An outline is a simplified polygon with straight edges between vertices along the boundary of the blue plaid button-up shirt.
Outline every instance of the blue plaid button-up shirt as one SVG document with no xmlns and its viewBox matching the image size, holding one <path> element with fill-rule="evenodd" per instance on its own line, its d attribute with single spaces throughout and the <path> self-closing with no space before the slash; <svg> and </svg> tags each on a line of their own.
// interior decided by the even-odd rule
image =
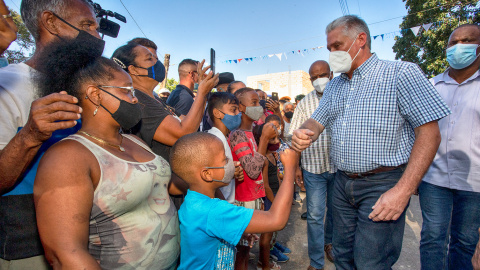
<svg viewBox="0 0 480 270">
<path fill-rule="evenodd" d="M 354 71 L 351 80 L 346 74 L 342 74 L 331 81 L 325 89 L 324 98 L 320 100 L 319 106 L 313 114 L 312 118 L 330 130 L 332 135 L 331 156 L 339 170 L 357 173 L 366 172 L 382 166 L 396 166 L 407 163 L 415 140 L 414 128 L 442 118 L 450 114 L 450 110 L 432 85 L 418 66 L 408 62 L 379 60 L 374 53 L 370 58 Z"/>
</svg>

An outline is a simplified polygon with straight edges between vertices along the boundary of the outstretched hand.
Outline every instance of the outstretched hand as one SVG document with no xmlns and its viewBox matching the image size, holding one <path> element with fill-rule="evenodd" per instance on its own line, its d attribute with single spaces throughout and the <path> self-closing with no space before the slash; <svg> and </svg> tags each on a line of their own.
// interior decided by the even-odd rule
<svg viewBox="0 0 480 270">
<path fill-rule="evenodd" d="M 219 79 L 219 75 L 218 73 L 214 75 L 211 71 L 207 74 L 209 75 L 204 76 L 204 73 L 200 74 L 199 72 L 199 77 L 201 78 L 203 77 L 199 84 L 197 92 L 197 95 L 201 95 L 206 96 L 218 83 Z M 200 65 L 199 63 L 199 68 L 200 70 L 203 65 L 204 59 Z M 202 72 L 207 72 L 205 71 L 210 67 L 207 67 L 202 70 Z"/>
<path fill-rule="evenodd" d="M 293 132 L 291 147 L 294 151 L 300 152 L 304 150 L 309 147 L 312 143 L 312 137 L 315 133 L 311 130 L 307 129 L 298 129 Z"/>
<path fill-rule="evenodd" d="M 286 169 L 287 168 L 296 168 L 298 161 L 298 157 L 296 152 L 288 148 L 280 152 L 280 160 Z"/>
</svg>

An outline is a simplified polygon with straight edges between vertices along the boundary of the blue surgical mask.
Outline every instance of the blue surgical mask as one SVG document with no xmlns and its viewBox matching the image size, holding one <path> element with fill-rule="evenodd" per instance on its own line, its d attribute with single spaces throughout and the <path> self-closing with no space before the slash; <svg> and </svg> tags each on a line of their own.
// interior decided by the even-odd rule
<svg viewBox="0 0 480 270">
<path fill-rule="evenodd" d="M 456 44 L 446 50 L 447 60 L 450 66 L 454 69 L 463 69 L 469 66 L 476 60 L 478 56 L 476 52 L 477 47 L 480 45 L 476 44 Z"/>
<path fill-rule="evenodd" d="M 221 120 L 224 125 L 231 131 L 235 130 L 236 129 L 240 126 L 241 122 L 241 113 L 234 115 L 225 114 L 225 113 L 219 110 L 220 112 L 224 114 L 224 118 L 222 119 Z"/>
</svg>

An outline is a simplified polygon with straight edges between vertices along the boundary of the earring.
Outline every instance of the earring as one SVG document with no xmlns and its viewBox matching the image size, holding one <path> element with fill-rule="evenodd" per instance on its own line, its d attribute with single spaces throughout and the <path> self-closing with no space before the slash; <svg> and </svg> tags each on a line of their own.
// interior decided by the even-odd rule
<svg viewBox="0 0 480 270">
<path fill-rule="evenodd" d="M 93 114 L 95 116 L 96 115 L 98 111 L 99 105 L 97 105 L 95 110 Z"/>
</svg>

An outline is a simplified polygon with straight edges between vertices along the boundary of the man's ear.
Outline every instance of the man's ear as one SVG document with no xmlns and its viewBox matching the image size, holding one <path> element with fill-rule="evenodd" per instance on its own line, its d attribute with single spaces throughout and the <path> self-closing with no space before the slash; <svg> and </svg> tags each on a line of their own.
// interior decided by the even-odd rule
<svg viewBox="0 0 480 270">
<path fill-rule="evenodd" d="M 86 91 L 86 98 L 87 98 L 93 103 L 96 105 L 100 105 L 102 100 L 101 94 L 100 92 L 101 90 L 96 87 L 92 85 L 89 85 Z"/>
<path fill-rule="evenodd" d="M 202 169 L 201 173 L 201 177 L 203 181 L 208 182 L 212 182 L 212 177 L 211 170 L 209 169 L 204 169 L 206 168 Z"/>
<path fill-rule="evenodd" d="M 360 47 L 362 47 L 366 46 L 367 42 L 367 34 L 363 32 L 361 33 L 360 33 L 357 39 L 360 41 Z"/>
<path fill-rule="evenodd" d="M 331 71 L 330 76 L 330 80 L 334 79 L 333 78 L 333 71 Z"/>
<path fill-rule="evenodd" d="M 58 19 L 51 11 L 43 11 L 41 15 L 41 22 L 43 26 L 50 34 L 54 35 L 58 35 L 59 31 L 57 24 L 59 20 Z"/>
</svg>

